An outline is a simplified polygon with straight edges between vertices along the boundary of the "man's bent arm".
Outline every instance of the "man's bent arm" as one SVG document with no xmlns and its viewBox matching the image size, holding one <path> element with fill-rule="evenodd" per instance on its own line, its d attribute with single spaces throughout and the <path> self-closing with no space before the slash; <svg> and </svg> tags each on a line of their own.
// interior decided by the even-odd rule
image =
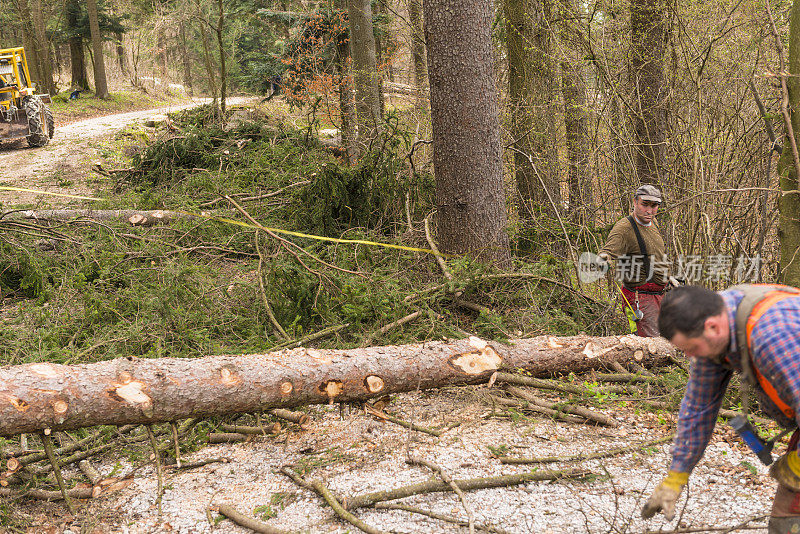
<svg viewBox="0 0 800 534">
<path fill-rule="evenodd" d="M 732 372 L 712 362 L 701 359 L 693 359 L 687 389 L 681 404 L 678 420 L 677 432 L 673 447 L 671 471 L 690 473 L 702 456 L 712 434 L 725 391 L 730 380 Z"/>
</svg>

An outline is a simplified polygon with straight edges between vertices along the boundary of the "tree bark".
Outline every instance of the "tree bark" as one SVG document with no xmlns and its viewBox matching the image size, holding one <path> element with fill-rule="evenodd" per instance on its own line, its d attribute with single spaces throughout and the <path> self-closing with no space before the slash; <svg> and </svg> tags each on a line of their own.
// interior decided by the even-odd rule
<svg viewBox="0 0 800 534">
<path fill-rule="evenodd" d="M 348 163 L 353 164 L 357 153 L 354 128 L 356 124 L 355 105 L 353 97 L 353 87 L 350 69 L 350 50 L 349 39 L 339 38 L 336 43 L 336 67 L 339 80 L 338 88 L 341 128 L 341 144 L 346 149 Z M 346 0 L 336 0 L 336 8 L 347 12 Z"/>
<path fill-rule="evenodd" d="M 568 62 L 562 62 L 562 86 L 564 105 L 564 119 L 566 138 L 568 162 L 569 200 L 569 212 L 579 224 L 584 224 L 592 220 L 594 215 L 594 207 L 592 201 L 592 185 L 589 173 L 588 126 L 586 108 L 586 87 L 580 68 Z"/>
<path fill-rule="evenodd" d="M 507 219 L 503 181 L 502 149 L 498 113 L 498 98 L 494 74 L 494 59 L 489 27 L 494 16 L 490 0 L 429 0 L 424 3 L 424 27 L 427 46 L 433 137 L 433 157 L 436 193 L 438 235 L 442 252 L 456 254 L 472 253 L 480 259 L 505 266 L 511 261 L 506 228 Z"/>
<path fill-rule="evenodd" d="M 99 24 L 97 0 L 87 0 L 87 7 L 92 44 L 95 84 L 95 96 L 101 99 L 105 99 L 109 97 L 104 58 L 103 51 L 103 37 L 100 31 Z"/>
<path fill-rule="evenodd" d="M 486 382 L 500 367 L 525 369 L 534 375 L 584 371 L 604 367 L 614 361 L 637 360 L 643 363 L 660 364 L 673 355 L 674 349 L 663 339 L 630 336 L 598 338 L 580 336 L 563 338 L 543 337 L 517 340 L 512 344 L 488 343 L 475 337 L 449 342 L 437 342 L 346 350 L 289 349 L 261 355 L 218 356 L 193 359 L 141 359 L 133 357 L 73 366 L 45 363 L 0 367 L 0 437 L 45 430 L 65 430 L 98 425 L 116 425 L 171 421 L 187 417 L 208 416 L 321 403 L 359 401 L 392 393 Z"/>
<path fill-rule="evenodd" d="M 220 81 L 220 105 L 221 117 L 224 118 L 226 110 L 227 83 L 226 55 L 223 35 L 224 23 L 224 9 L 223 0 L 218 0 L 218 22 L 215 28 L 219 53 L 219 59 L 220 63 L 219 67 Z"/>
<path fill-rule="evenodd" d="M 191 71 L 191 61 L 188 50 L 186 40 L 186 24 L 184 20 L 179 21 L 179 40 L 180 52 L 182 60 L 183 70 L 183 82 L 187 93 L 190 97 L 193 96 L 192 78 Z"/>
<path fill-rule="evenodd" d="M 414 78 L 417 91 L 416 106 L 419 109 L 425 109 L 427 106 L 428 77 L 426 65 L 426 51 L 423 31 L 422 14 L 422 0 L 408 0 L 409 23 L 411 30 L 411 52 L 413 60 L 414 74 Z"/>
<path fill-rule="evenodd" d="M 123 40 L 124 38 L 122 32 L 115 32 L 115 38 L 114 43 L 117 56 L 118 65 L 120 69 L 120 71 L 124 76 L 128 75 L 126 56 L 124 44 Z"/>
<path fill-rule="evenodd" d="M 66 7 L 67 14 L 66 17 L 68 27 L 72 33 L 72 37 L 69 38 L 69 42 L 71 65 L 71 78 L 72 82 L 71 87 L 77 89 L 89 90 L 89 85 L 86 70 L 85 56 L 83 48 L 83 40 L 79 33 L 79 19 L 81 15 L 81 5 L 79 0 L 68 0 Z"/>
<path fill-rule="evenodd" d="M 350 52 L 352 60 L 352 68 L 355 91 L 355 106 L 357 125 L 357 148 L 359 155 L 369 147 L 378 134 L 381 120 L 380 95 L 380 77 L 377 70 L 376 49 L 370 0 L 347 0 L 348 12 L 350 27 Z"/>
<path fill-rule="evenodd" d="M 31 13 L 35 39 L 37 63 L 38 63 L 39 79 L 38 91 L 53 95 L 56 91 L 53 76 L 52 62 L 50 52 L 50 43 L 47 37 L 42 4 L 41 0 L 32 0 L 31 5 Z"/>
<path fill-rule="evenodd" d="M 666 17 L 665 18 L 666 4 L 664 0 L 633 0 L 630 5 L 631 23 L 631 68 L 633 119 L 635 134 L 636 166 L 638 178 L 642 183 L 660 184 L 664 172 L 665 161 L 667 106 L 667 90 L 664 72 L 664 55 L 667 38 Z"/>
<path fill-rule="evenodd" d="M 780 266 L 779 279 L 784 283 L 792 285 L 800 285 L 800 259 L 797 254 L 800 247 L 800 194 L 798 194 L 798 173 L 794 161 L 794 147 L 800 145 L 798 138 L 800 131 L 800 115 L 797 111 L 800 105 L 800 81 L 796 78 L 800 71 L 800 3 L 796 0 L 792 4 L 789 23 L 788 74 L 786 81 L 786 87 L 788 94 L 784 96 L 785 107 L 784 114 L 788 111 L 795 139 L 791 139 L 788 127 L 784 128 L 785 132 L 784 146 L 778 163 L 779 185 L 782 192 L 778 199 L 779 220 L 778 227 L 778 234 L 780 245 Z"/>
<path fill-rule="evenodd" d="M 504 6 L 507 23 L 507 48 L 509 68 L 509 94 L 514 145 L 515 178 L 520 202 L 520 215 L 527 219 L 535 219 L 541 211 L 554 215 L 561 205 L 558 172 L 557 136 L 555 119 L 557 115 L 556 96 L 553 80 L 557 79 L 551 40 L 551 0 L 505 0 Z M 534 168 L 528 156 L 532 157 Z"/>
</svg>

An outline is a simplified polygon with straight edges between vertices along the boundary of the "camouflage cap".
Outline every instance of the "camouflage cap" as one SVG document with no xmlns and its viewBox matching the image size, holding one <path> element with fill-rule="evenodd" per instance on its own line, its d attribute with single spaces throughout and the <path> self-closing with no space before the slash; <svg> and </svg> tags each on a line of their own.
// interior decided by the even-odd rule
<svg viewBox="0 0 800 534">
<path fill-rule="evenodd" d="M 641 186 L 636 190 L 634 194 L 634 198 L 640 198 L 644 200 L 652 201 L 660 203 L 663 202 L 662 194 L 660 190 L 656 187 L 652 185 L 647 184 Z"/>
</svg>

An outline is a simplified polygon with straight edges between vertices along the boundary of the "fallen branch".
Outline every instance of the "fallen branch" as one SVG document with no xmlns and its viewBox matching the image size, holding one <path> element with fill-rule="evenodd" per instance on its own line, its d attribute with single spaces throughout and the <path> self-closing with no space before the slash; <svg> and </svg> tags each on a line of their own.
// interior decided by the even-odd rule
<svg viewBox="0 0 800 534">
<path fill-rule="evenodd" d="M 273 351 L 276 351 L 288 348 L 295 348 L 339 332 L 340 331 L 345 329 L 350 326 L 350 323 L 343 323 L 345 324 L 336 325 L 305 336 L 296 340 L 282 343 L 272 348 Z"/>
<path fill-rule="evenodd" d="M 588 460 L 611 457 L 625 454 L 668 442 L 674 439 L 674 434 L 665 437 L 630 446 L 592 453 L 585 453 L 569 456 L 556 456 L 537 458 L 529 458 L 499 457 L 502 464 L 523 464 L 562 463 Z"/>
<path fill-rule="evenodd" d="M 400 510 L 422 515 L 443 521 L 464 526 L 469 526 L 467 521 L 430 511 L 421 509 L 413 506 L 397 503 L 380 502 L 375 504 L 375 509 Z M 484 525 L 480 523 L 475 523 L 475 529 L 495 534 L 512 534 L 505 530 L 491 525 Z"/>
<path fill-rule="evenodd" d="M 213 458 L 201 460 L 190 462 L 182 462 L 179 466 L 176 462 L 176 464 L 166 465 L 165 468 L 177 470 L 184 470 L 191 469 L 204 466 L 209 464 L 216 463 L 229 463 L 230 459 L 223 457 L 221 458 Z"/>
<path fill-rule="evenodd" d="M 42 500 L 53 501 L 62 500 L 63 498 L 61 491 L 53 490 L 29 489 L 31 490 L 21 491 L 5 487 L 0 487 L 0 496 L 11 498 L 23 498 L 27 497 Z M 82 487 L 80 488 L 74 488 L 67 490 L 67 494 L 70 498 L 79 499 L 87 499 L 92 498 L 93 487 Z"/>
<path fill-rule="evenodd" d="M 473 512 L 466 499 L 465 495 L 461 489 L 445 471 L 439 466 L 425 459 L 416 457 L 411 457 L 405 461 L 411 465 L 420 465 L 426 467 L 439 475 L 442 481 L 449 485 L 459 498 L 464 508 L 468 518 L 468 527 L 470 534 L 474 534 L 475 528 Z"/>
<path fill-rule="evenodd" d="M 527 401 L 519 401 L 500 397 L 493 395 L 488 395 L 490 401 L 504 406 L 531 411 L 570 423 L 577 424 L 586 424 L 586 419 L 565 414 L 561 412 L 551 409 L 535 405 Z"/>
<path fill-rule="evenodd" d="M 672 530 L 663 530 L 653 531 L 649 530 L 645 531 L 645 534 L 683 534 L 709 532 L 721 532 L 724 534 L 741 530 L 763 530 L 766 526 L 748 526 L 749 523 L 763 520 L 769 517 L 768 515 L 761 515 L 746 520 L 736 525 L 728 527 L 699 527 L 679 528 Z"/>
<path fill-rule="evenodd" d="M 537 406 L 553 410 L 557 412 L 564 412 L 580 416 L 605 426 L 615 427 L 620 426 L 616 421 L 604 415 L 579 406 L 574 406 L 563 403 L 551 403 L 537 397 L 529 392 L 515 386 L 506 385 L 505 390 L 512 394 L 529 402 Z"/>
<path fill-rule="evenodd" d="M 311 180 L 302 180 L 302 181 L 294 183 L 272 192 L 258 195 L 248 195 L 248 193 L 235 193 L 227 195 L 228 196 L 237 198 L 238 201 L 242 202 L 247 201 L 260 200 L 276 196 L 289 189 L 300 186 L 309 184 Z M 218 197 L 216 199 L 199 204 L 199 208 L 208 207 L 220 202 L 227 201 L 227 198 L 223 197 Z"/>
<path fill-rule="evenodd" d="M 513 486 L 529 482 L 542 481 L 564 480 L 584 478 L 592 474 L 589 470 L 571 469 L 560 471 L 538 471 L 509 475 L 458 480 L 453 481 L 464 491 Z M 430 481 L 421 483 L 404 486 L 398 488 L 359 495 L 345 502 L 347 509 L 353 509 L 372 506 L 379 502 L 400 499 L 414 495 L 442 492 L 450 491 L 451 487 L 446 483 L 439 481 Z"/>
<path fill-rule="evenodd" d="M 253 436 L 240 433 L 227 432 L 225 433 L 212 433 L 208 434 L 208 443 L 210 444 L 233 443 L 242 442 L 250 440 Z M 261 431 L 257 429 L 257 434 L 261 434 Z"/>
<path fill-rule="evenodd" d="M 306 425 L 309 421 L 308 415 L 302 412 L 286 410 L 287 409 L 274 409 L 269 411 L 270 414 L 278 418 L 297 424 L 301 426 Z"/>
<path fill-rule="evenodd" d="M 361 344 L 362 348 L 371 344 L 374 339 L 388 332 L 393 329 L 412 321 L 419 317 L 423 313 L 420 311 L 415 311 L 397 320 L 382 327 L 373 333 L 365 337 Z"/>
<path fill-rule="evenodd" d="M 337 515 L 352 525 L 369 534 L 388 534 L 365 523 L 344 508 L 340 502 L 336 498 L 320 481 L 314 481 L 311 484 L 314 489 L 326 502 Z"/>
<path fill-rule="evenodd" d="M 624 373 L 598 373 L 593 376 L 599 381 L 608 382 L 635 383 L 657 383 L 662 381 L 661 377 L 649 376 L 645 376 L 640 374 Z"/>
<path fill-rule="evenodd" d="M 605 386 L 590 389 L 559 381 L 542 379 L 503 372 L 498 372 L 496 381 L 512 384 L 528 386 L 540 389 L 557 391 L 563 393 L 574 394 L 584 396 L 592 396 L 598 393 L 603 393 L 628 394 L 630 391 L 624 387 L 610 386 Z"/>
<path fill-rule="evenodd" d="M 162 511 L 161 503 L 164 492 L 162 460 L 161 458 L 160 449 L 155 436 L 152 430 L 152 425 L 146 425 L 147 434 L 153 451 L 153 458 L 156 464 L 157 486 L 157 496 L 156 501 L 158 516 L 161 517 Z"/>
<path fill-rule="evenodd" d="M 68 494 L 58 461 L 54 453 L 54 448 L 52 444 L 52 440 L 48 431 L 42 431 L 40 434 L 40 438 L 44 447 L 59 487 L 61 493 L 66 505 L 70 512 L 74 515 L 76 510 Z"/>
<path fill-rule="evenodd" d="M 223 515 L 237 524 L 260 534 L 286 534 L 285 531 L 272 527 L 262 522 L 244 515 L 231 506 L 226 504 L 216 504 L 214 506 L 221 515 Z"/>
<path fill-rule="evenodd" d="M 424 427 L 404 421 L 388 414 L 381 410 L 377 410 L 367 405 L 364 406 L 365 412 L 379 419 L 389 421 L 409 429 L 429 434 L 441 438 L 442 432 Z"/>
<path fill-rule="evenodd" d="M 225 433 L 253 435 L 257 435 L 278 434 L 282 428 L 281 423 L 275 422 L 269 430 L 263 427 L 259 427 L 245 426 L 233 424 L 222 424 L 218 427 Z M 209 434 L 209 438 L 213 435 L 218 436 L 223 436 L 229 434 L 216 433 L 214 434 Z M 221 443 L 225 441 L 216 441 L 213 443 Z"/>
</svg>

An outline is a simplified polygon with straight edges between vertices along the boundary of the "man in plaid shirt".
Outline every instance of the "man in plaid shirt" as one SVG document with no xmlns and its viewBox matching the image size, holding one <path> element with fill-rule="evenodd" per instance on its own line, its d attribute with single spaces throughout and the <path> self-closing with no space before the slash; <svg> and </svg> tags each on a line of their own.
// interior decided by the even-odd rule
<svg viewBox="0 0 800 534">
<path fill-rule="evenodd" d="M 691 359 L 691 369 L 686 391 L 680 407 L 676 436 L 672 451 L 672 462 L 668 475 L 656 489 L 642 510 L 643 517 L 650 518 L 660 510 L 669 521 L 673 518 L 679 493 L 686 484 L 690 473 L 702 456 L 711 437 L 722 400 L 733 371 L 742 372 L 742 364 L 737 335 L 736 311 L 744 297 L 743 289 L 734 288 L 718 293 L 700 287 L 687 286 L 676 288 L 665 296 L 659 317 L 659 328 L 662 335 Z M 754 388 L 764 412 L 785 428 L 795 428 L 800 407 L 800 294 L 788 293 L 797 289 L 775 286 L 786 290 L 767 306 L 759 318 L 753 312 L 748 323 L 750 360 L 753 372 L 761 375 Z M 800 532 L 800 461 L 797 450 L 798 434 L 796 430 L 785 454 L 770 468 L 770 473 L 779 483 L 769 523 L 769 534 Z M 771 387 L 775 392 L 764 392 Z"/>
</svg>

